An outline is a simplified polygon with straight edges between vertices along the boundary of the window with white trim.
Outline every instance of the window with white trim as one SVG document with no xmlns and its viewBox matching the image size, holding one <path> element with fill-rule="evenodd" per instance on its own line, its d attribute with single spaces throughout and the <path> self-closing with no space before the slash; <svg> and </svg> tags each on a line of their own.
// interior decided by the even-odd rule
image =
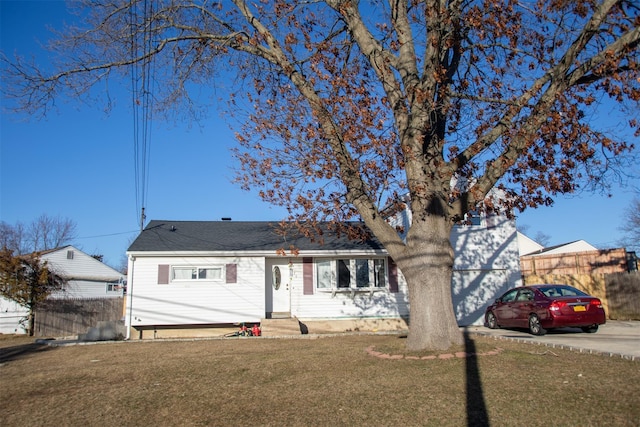
<svg viewBox="0 0 640 427">
<path fill-rule="evenodd" d="M 366 259 L 366 258 L 343 258 L 339 259 L 332 259 L 316 260 L 316 287 L 320 290 L 369 290 L 379 288 L 385 288 L 387 284 L 387 277 L 385 261 L 383 258 Z"/>
<path fill-rule="evenodd" d="M 223 281 L 223 266 L 173 266 L 171 272 L 171 281 Z"/>
<path fill-rule="evenodd" d="M 118 293 L 120 290 L 120 284 L 119 282 L 117 283 L 106 283 L 106 292 L 109 293 Z"/>
</svg>

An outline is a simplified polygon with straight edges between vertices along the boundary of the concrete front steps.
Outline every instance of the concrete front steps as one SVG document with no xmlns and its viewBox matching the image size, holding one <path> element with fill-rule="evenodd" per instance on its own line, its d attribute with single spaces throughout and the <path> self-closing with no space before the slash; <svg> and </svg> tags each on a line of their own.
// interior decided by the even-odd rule
<svg viewBox="0 0 640 427">
<path fill-rule="evenodd" d="M 302 335 L 301 325 L 296 318 L 271 318 L 267 319 L 265 318 L 260 320 L 261 335 L 267 337 L 294 335 Z"/>
</svg>

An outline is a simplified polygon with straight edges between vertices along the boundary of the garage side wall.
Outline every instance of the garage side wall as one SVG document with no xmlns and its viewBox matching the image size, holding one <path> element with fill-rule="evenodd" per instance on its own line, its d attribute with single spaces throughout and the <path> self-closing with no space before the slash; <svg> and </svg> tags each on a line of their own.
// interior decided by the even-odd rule
<svg viewBox="0 0 640 427">
<path fill-rule="evenodd" d="M 454 269 L 452 280 L 452 298 L 459 326 L 479 325 L 483 323 L 485 309 L 498 297 L 511 288 L 522 284 L 521 278 L 516 227 L 515 222 L 500 216 L 486 217 L 479 225 L 466 225 L 456 226 L 453 231 L 451 240 L 455 253 Z"/>
</svg>

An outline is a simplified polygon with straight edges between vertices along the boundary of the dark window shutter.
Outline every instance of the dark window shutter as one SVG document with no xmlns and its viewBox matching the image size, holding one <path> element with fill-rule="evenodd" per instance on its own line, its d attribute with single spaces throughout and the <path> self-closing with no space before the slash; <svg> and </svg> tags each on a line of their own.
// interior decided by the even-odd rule
<svg viewBox="0 0 640 427">
<path fill-rule="evenodd" d="M 398 270 L 397 266 L 393 260 L 390 258 L 388 259 L 389 273 L 389 291 L 393 293 L 399 292 L 398 277 Z"/>
<path fill-rule="evenodd" d="M 313 286 L 313 259 L 310 257 L 303 257 L 303 295 L 313 295 L 314 291 Z"/>
<path fill-rule="evenodd" d="M 237 264 L 226 264 L 226 283 L 237 283 Z"/>
<path fill-rule="evenodd" d="M 169 282 L 169 265 L 158 265 L 158 284 L 168 284 Z"/>
</svg>

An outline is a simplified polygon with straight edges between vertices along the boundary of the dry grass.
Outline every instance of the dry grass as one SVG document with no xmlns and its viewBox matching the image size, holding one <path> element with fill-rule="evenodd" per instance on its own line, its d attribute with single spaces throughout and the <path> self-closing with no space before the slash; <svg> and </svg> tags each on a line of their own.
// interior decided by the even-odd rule
<svg viewBox="0 0 640 427">
<path fill-rule="evenodd" d="M 499 355 L 432 360 L 389 360 L 371 356 L 366 350 L 370 345 L 380 352 L 403 353 L 403 340 L 395 336 L 355 335 L 315 339 L 267 339 L 257 338 L 199 341 L 114 343 L 53 348 L 35 345 L 28 338 L 0 339 L 0 419 L 3 426 L 39 425 L 214 426 L 397 426 L 432 426 L 494 425 L 499 426 L 587 425 L 636 426 L 640 417 L 640 362 L 577 353 L 472 336 L 466 347 L 452 350 L 482 353 L 500 347 Z M 421 357 L 429 354 L 421 353 L 409 356 Z"/>
</svg>

